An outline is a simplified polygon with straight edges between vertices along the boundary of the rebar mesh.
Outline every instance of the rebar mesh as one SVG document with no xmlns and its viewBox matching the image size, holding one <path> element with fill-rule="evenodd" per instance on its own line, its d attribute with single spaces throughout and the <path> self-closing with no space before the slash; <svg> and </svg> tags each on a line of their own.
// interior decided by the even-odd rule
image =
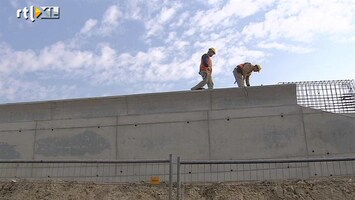
<svg viewBox="0 0 355 200">
<path fill-rule="evenodd" d="M 355 113 L 355 85 L 354 80 L 330 80 L 328 81 L 315 81 L 293 82 L 282 82 L 279 84 L 296 84 L 297 102 L 299 105 L 312 108 L 335 113 Z"/>
</svg>

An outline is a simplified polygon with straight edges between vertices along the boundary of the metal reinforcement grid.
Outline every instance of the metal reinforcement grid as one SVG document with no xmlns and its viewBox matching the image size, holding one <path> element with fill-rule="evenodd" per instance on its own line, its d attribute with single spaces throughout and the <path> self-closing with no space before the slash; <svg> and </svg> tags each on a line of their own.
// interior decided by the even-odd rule
<svg viewBox="0 0 355 200">
<path fill-rule="evenodd" d="M 293 82 L 282 82 L 279 84 L 296 84 L 297 99 L 297 103 L 302 106 L 321 110 L 336 113 L 355 113 L 355 84 L 354 80 L 331 80 L 327 81 L 315 81 Z"/>
</svg>

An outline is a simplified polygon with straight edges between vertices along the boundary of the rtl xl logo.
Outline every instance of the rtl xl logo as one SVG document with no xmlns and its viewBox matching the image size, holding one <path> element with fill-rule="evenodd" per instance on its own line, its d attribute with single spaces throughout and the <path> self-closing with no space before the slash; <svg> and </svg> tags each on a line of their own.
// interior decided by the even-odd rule
<svg viewBox="0 0 355 200">
<path fill-rule="evenodd" d="M 33 6 L 28 7 L 24 7 L 23 9 L 18 9 L 17 12 L 17 18 L 21 18 L 21 13 L 26 20 L 29 18 L 33 23 L 37 18 L 44 19 L 59 19 L 60 17 L 60 8 L 57 6 L 41 6 L 39 7 Z"/>
</svg>

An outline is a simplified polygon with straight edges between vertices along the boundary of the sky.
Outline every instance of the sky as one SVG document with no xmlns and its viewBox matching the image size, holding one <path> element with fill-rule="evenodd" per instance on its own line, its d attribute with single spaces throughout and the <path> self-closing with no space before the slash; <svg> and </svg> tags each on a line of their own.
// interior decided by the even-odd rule
<svg viewBox="0 0 355 200">
<path fill-rule="evenodd" d="M 202 79 L 198 73 L 201 55 L 207 52 L 208 48 L 213 47 L 217 49 L 217 54 L 213 58 L 213 77 L 216 88 L 225 88 L 236 87 L 232 71 L 236 65 L 246 62 L 263 65 L 260 73 L 253 73 L 250 79 L 251 86 L 271 85 L 283 82 L 355 79 L 355 0 L 195 0 L 191 1 L 179 0 L 131 0 L 127 1 L 119 0 L 0 0 L 0 104 L 10 103 L 125 95 L 189 90 Z M 44 19 L 38 18 L 33 22 L 22 15 L 17 19 L 17 10 L 32 6 L 56 6 L 60 8 L 60 19 Z"/>
</svg>

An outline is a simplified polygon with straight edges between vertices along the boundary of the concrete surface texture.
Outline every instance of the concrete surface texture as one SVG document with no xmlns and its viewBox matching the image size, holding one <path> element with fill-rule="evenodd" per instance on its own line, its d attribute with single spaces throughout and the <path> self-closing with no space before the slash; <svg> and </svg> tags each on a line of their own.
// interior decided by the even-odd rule
<svg viewBox="0 0 355 200">
<path fill-rule="evenodd" d="M 201 160 L 218 159 L 241 159 L 294 158 L 329 156 L 346 156 L 355 155 L 355 118 L 351 116 L 330 113 L 299 106 L 296 101 L 296 85 L 276 85 L 256 87 L 174 92 L 69 100 L 8 104 L 0 105 L 0 159 L 49 160 L 76 159 L 90 160 L 95 159 L 101 160 L 142 159 L 166 159 L 170 153 L 181 157 L 186 160 L 191 159 Z"/>
</svg>

